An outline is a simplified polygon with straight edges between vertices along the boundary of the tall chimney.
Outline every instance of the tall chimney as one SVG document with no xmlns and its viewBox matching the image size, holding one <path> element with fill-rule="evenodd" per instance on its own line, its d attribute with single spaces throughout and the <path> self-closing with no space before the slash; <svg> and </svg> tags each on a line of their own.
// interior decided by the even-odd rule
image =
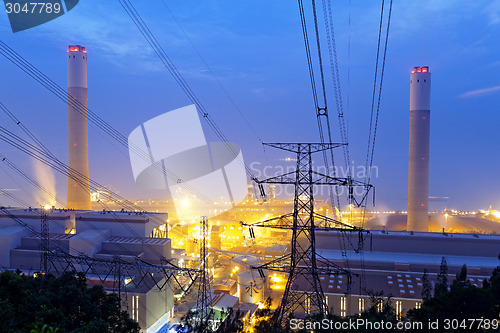
<svg viewBox="0 0 500 333">
<path fill-rule="evenodd" d="M 430 126 L 430 94 L 431 76 L 428 67 L 414 67 L 410 77 L 410 111 L 409 134 L 409 163 L 408 186 L 408 206 L 407 231 L 418 231 L 429 232 L 428 208 L 429 166 L 429 148 Z"/>
<path fill-rule="evenodd" d="M 68 77 L 68 94 L 70 95 L 68 103 L 68 122 L 69 156 L 69 167 L 67 207 L 70 209 L 83 210 L 91 210 L 89 177 L 88 146 L 87 85 L 87 53 L 84 46 L 76 45 L 70 45 L 68 51 L 68 61 L 67 65 Z"/>
</svg>

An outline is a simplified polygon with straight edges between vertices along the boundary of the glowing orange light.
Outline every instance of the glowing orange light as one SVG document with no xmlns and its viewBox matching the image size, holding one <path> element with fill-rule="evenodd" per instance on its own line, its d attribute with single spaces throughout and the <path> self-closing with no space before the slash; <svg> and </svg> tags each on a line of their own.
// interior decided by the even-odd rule
<svg viewBox="0 0 500 333">
<path fill-rule="evenodd" d="M 84 53 L 86 53 L 85 47 L 77 46 L 69 46 L 69 51 L 67 52 L 80 52 L 80 51 Z"/>
<path fill-rule="evenodd" d="M 428 67 L 426 66 L 424 67 L 422 67 L 422 73 L 424 73 L 428 72 Z"/>
<path fill-rule="evenodd" d="M 417 67 L 416 69 L 419 74 L 421 71 L 421 67 Z"/>
</svg>

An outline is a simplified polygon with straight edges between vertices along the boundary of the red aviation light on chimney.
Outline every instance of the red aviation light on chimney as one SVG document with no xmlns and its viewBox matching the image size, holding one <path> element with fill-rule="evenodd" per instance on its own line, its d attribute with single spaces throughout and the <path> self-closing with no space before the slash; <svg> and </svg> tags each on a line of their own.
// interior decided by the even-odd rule
<svg viewBox="0 0 500 333">
<path fill-rule="evenodd" d="M 420 73 L 421 72 L 421 68 L 419 67 L 414 67 L 412 71 L 412 74 L 416 72 Z"/>
<path fill-rule="evenodd" d="M 74 46 L 69 46 L 69 48 L 68 52 L 82 52 L 86 53 L 85 47 L 79 46 L 80 45 L 76 45 Z"/>
<path fill-rule="evenodd" d="M 423 68 L 422 66 L 422 73 L 427 73 L 429 69 L 429 67 L 428 66 L 424 66 Z"/>
</svg>

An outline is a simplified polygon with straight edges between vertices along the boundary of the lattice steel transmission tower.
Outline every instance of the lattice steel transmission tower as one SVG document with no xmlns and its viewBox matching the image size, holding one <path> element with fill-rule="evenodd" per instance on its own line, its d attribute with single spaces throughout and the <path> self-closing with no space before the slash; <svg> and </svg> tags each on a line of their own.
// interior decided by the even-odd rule
<svg viewBox="0 0 500 333">
<path fill-rule="evenodd" d="M 41 214 L 40 237 L 40 241 L 41 259 L 40 257 L 41 263 L 40 268 L 44 273 L 48 273 L 48 263 L 49 245 L 49 234 L 48 215 L 46 210 L 42 206 L 41 210 Z"/>
<path fill-rule="evenodd" d="M 208 271 L 207 259 L 207 238 L 208 220 L 206 216 L 202 216 L 200 223 L 200 261 L 201 259 L 200 272 L 198 277 L 199 285 L 198 292 L 196 310 L 197 308 L 197 321 L 207 323 L 211 313 L 211 309 L 210 307 L 212 298 L 210 288 L 210 279 Z"/>
<path fill-rule="evenodd" d="M 248 225 L 252 228 L 257 226 L 292 230 L 291 253 L 255 268 L 259 269 L 260 275 L 264 277 L 263 269 L 285 272 L 289 274 L 283 297 L 274 317 L 276 328 L 284 327 L 290 317 L 296 314 L 317 314 L 324 316 L 328 311 L 319 276 L 321 274 L 346 274 L 350 285 L 352 280 L 351 272 L 321 256 L 316 251 L 315 230 L 336 230 L 356 232 L 362 232 L 362 230 L 319 214 L 314 211 L 314 187 L 318 185 L 343 186 L 348 187 L 349 196 L 353 195 L 353 187 L 362 186 L 369 190 L 370 185 L 366 185 L 348 178 L 337 178 L 322 174 L 313 170 L 312 154 L 344 145 L 339 143 L 266 143 L 265 145 L 291 152 L 296 154 L 296 170 L 264 180 L 253 179 L 259 184 L 266 183 L 271 184 L 294 185 L 295 189 L 293 213 L 268 220 Z M 254 234 L 251 228 L 250 235 Z"/>
</svg>

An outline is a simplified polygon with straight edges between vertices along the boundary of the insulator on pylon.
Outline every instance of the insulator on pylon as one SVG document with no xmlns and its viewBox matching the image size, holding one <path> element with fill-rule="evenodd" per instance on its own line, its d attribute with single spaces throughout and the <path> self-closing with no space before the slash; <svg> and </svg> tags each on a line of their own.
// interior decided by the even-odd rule
<svg viewBox="0 0 500 333">
<path fill-rule="evenodd" d="M 255 239 L 255 236 L 254 231 L 252 227 L 249 228 L 250 237 L 251 239 Z"/>
<path fill-rule="evenodd" d="M 263 199 L 265 202 L 266 200 L 266 194 L 263 186 L 262 183 L 259 183 L 258 186 L 259 187 L 260 195 Z"/>
<path fill-rule="evenodd" d="M 265 279 L 265 275 L 262 269 L 260 267 L 258 270 L 259 274 L 262 279 Z"/>
</svg>

